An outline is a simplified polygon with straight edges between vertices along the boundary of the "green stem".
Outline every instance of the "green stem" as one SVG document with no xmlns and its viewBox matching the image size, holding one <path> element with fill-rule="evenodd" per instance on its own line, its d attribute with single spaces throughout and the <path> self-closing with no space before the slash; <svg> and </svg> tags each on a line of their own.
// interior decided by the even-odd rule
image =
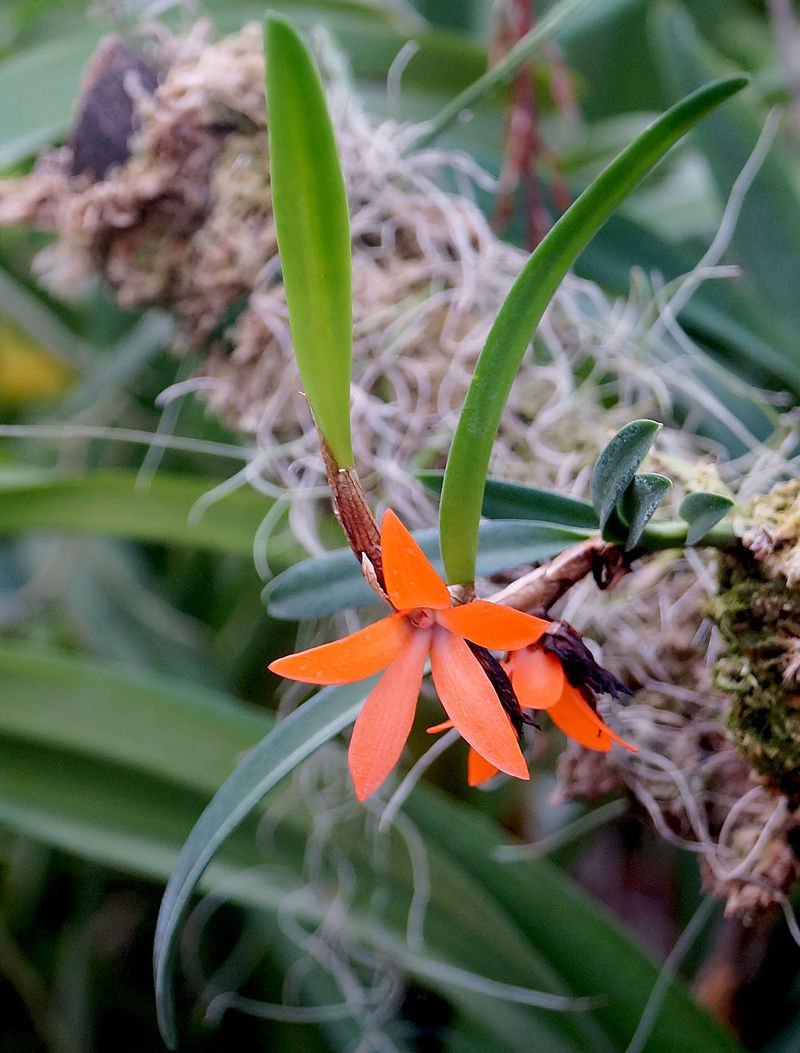
<svg viewBox="0 0 800 1053">
<path fill-rule="evenodd" d="M 651 523 L 645 528 L 636 549 L 651 552 L 685 548 L 689 524 L 681 520 L 671 520 Z M 734 531 L 732 523 L 724 520 L 713 527 L 694 547 L 729 548 L 738 543 L 739 539 Z"/>
</svg>

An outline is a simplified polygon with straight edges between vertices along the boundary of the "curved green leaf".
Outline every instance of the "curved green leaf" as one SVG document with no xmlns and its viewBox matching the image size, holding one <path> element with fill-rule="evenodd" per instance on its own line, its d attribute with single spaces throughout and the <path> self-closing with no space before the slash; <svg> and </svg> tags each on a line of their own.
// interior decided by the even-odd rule
<svg viewBox="0 0 800 1053">
<path fill-rule="evenodd" d="M 591 503 L 582 500 L 561 495 L 552 491 L 521 485 L 490 477 L 486 481 L 481 514 L 490 519 L 521 519 L 589 530 L 598 530 L 598 520 Z M 441 493 L 444 474 L 441 470 L 419 471 L 415 476 L 429 489 L 436 493 Z"/>
<path fill-rule="evenodd" d="M 551 297 L 577 256 L 614 210 L 677 141 L 703 117 L 747 83 L 747 78 L 739 77 L 713 83 L 697 91 L 669 110 L 613 161 L 566 212 L 534 251 L 501 307 L 478 362 L 457 427 L 447 465 L 440 512 L 442 548 L 448 580 L 452 583 L 470 582 L 474 577 L 477 551 L 477 533 L 487 467 L 503 408 L 526 348 Z"/>
<path fill-rule="evenodd" d="M 657 474 L 642 474 L 634 477 L 618 503 L 619 514 L 628 527 L 624 550 L 630 551 L 636 547 L 648 523 L 668 492 L 673 482 L 665 476 Z"/>
<path fill-rule="evenodd" d="M 300 620 L 329 614 L 344 607 L 365 606 L 380 602 L 376 594 L 367 584 L 349 549 L 339 549 L 324 556 L 302 561 L 279 574 L 265 587 L 262 596 L 272 617 L 289 620 Z M 488 575 L 513 567 L 541 561 L 558 554 L 571 545 L 596 533 L 596 529 L 576 529 L 545 523 L 500 520 L 480 525 L 480 545 L 477 565 L 479 574 Z M 438 571 L 443 570 L 438 544 L 438 534 L 434 529 L 414 532 L 414 537 Z"/>
<path fill-rule="evenodd" d="M 659 423 L 649 420 L 636 420 L 623 427 L 610 441 L 600 454 L 592 474 L 591 483 L 592 502 L 599 518 L 601 529 L 604 530 L 618 502 L 627 489 L 661 427 Z"/>
<path fill-rule="evenodd" d="M 177 1033 L 172 994 L 172 984 L 178 930 L 200 878 L 224 841 L 244 820 L 265 795 L 306 758 L 355 720 L 367 689 L 361 684 L 324 689 L 281 722 L 250 752 L 222 786 L 198 820 L 185 844 L 165 890 L 157 924 L 154 947 L 154 964 L 157 1010 L 160 1029 L 167 1045 L 174 1049 L 177 1043 Z"/>
<path fill-rule="evenodd" d="M 109 535 L 134 540 L 187 545 L 244 556 L 252 554 L 255 533 L 273 502 L 249 488 L 243 488 L 210 505 L 198 516 L 191 516 L 195 504 L 220 484 L 218 479 L 184 476 L 160 472 L 143 489 L 137 489 L 137 473 L 123 470 L 90 472 L 83 476 L 63 477 L 49 471 L 25 470 L 21 473 L 13 468 L 0 468 L 0 535 L 40 530 Z M 282 541 L 273 548 L 278 564 L 291 562 L 301 552 L 296 544 Z"/>
<path fill-rule="evenodd" d="M 735 504 L 731 499 L 723 495 L 707 492 L 694 492 L 686 496 L 681 503 L 678 510 L 679 516 L 689 524 L 685 541 L 687 545 L 695 545 L 703 539 L 715 525 L 721 521 Z"/>
<path fill-rule="evenodd" d="M 210 793 L 230 771 L 240 755 L 269 728 L 265 713 L 224 694 L 173 677 L 139 673 L 103 666 L 94 661 L 16 641 L 0 643 L 0 680 L 3 684 L 3 704 L 0 708 L 0 735 L 32 741 L 43 748 L 57 747 L 98 760 L 111 761 L 202 793 Z M 188 736 L 196 742 L 190 753 L 184 748 Z"/>
<path fill-rule="evenodd" d="M 351 275 L 351 244 L 346 190 L 322 85 L 311 54 L 289 22 L 269 15 L 265 21 L 265 50 L 272 203 L 295 351 L 305 391 L 318 427 L 339 467 L 353 465 L 349 415 L 352 336 Z"/>
</svg>

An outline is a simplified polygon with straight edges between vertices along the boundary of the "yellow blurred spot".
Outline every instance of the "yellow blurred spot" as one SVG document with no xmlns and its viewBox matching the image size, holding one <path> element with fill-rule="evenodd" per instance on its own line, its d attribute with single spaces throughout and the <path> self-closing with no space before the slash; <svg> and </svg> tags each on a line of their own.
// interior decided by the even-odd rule
<svg viewBox="0 0 800 1053">
<path fill-rule="evenodd" d="M 19 406 L 51 399 L 63 393 L 72 383 L 73 373 L 65 364 L 42 345 L 33 339 L 6 316 L 0 315 L 0 404 Z"/>
</svg>

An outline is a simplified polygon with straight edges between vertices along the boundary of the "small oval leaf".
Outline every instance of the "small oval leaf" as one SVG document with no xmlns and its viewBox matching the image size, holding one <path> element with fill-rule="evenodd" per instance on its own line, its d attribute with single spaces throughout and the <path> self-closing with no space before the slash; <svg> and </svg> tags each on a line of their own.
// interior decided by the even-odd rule
<svg viewBox="0 0 800 1053">
<path fill-rule="evenodd" d="M 636 547 L 647 524 L 672 486 L 672 481 L 665 476 L 657 474 L 642 474 L 634 477 L 620 500 L 618 510 L 620 517 L 628 526 L 628 530 L 624 549 L 629 552 Z"/>
<path fill-rule="evenodd" d="M 177 1029 L 172 992 L 179 929 L 199 880 L 224 841 L 234 832 L 269 791 L 321 746 L 353 722 L 372 681 L 324 689 L 283 720 L 252 749 L 222 785 L 201 815 L 183 846 L 163 896 L 157 924 L 154 947 L 154 964 L 157 1011 L 160 1031 L 168 1048 L 175 1049 L 177 1042 Z"/>
<path fill-rule="evenodd" d="M 590 503 L 543 489 L 525 486 L 489 477 L 486 481 L 482 510 L 483 515 L 491 519 L 522 519 L 590 530 L 598 530 L 598 519 Z M 441 492 L 444 474 L 441 470 L 416 472 L 416 477 L 429 489 L 437 493 Z"/>
<path fill-rule="evenodd" d="M 365 606 L 379 602 L 377 595 L 366 583 L 350 550 L 343 548 L 316 558 L 302 561 L 275 577 L 263 590 L 262 597 L 272 617 L 288 620 L 302 620 L 329 614 L 344 607 Z M 485 575 L 529 563 L 535 563 L 558 554 L 571 545 L 595 534 L 597 529 L 579 529 L 521 520 L 501 520 L 481 524 L 479 536 L 478 574 Z M 416 531 L 413 535 L 439 573 L 443 568 L 436 529 Z"/>
<path fill-rule="evenodd" d="M 686 544 L 690 546 L 695 545 L 719 522 L 723 519 L 733 506 L 734 502 L 729 498 L 723 495 L 707 492 L 696 492 L 687 495 L 681 503 L 678 512 L 681 518 L 686 521 L 689 526 L 686 538 Z"/>
<path fill-rule="evenodd" d="M 646 455 L 661 425 L 653 420 L 641 419 L 629 423 L 614 436 L 599 456 L 592 475 L 591 484 L 592 502 L 598 516 L 603 531 L 618 502 L 633 479 L 637 469 Z"/>
</svg>

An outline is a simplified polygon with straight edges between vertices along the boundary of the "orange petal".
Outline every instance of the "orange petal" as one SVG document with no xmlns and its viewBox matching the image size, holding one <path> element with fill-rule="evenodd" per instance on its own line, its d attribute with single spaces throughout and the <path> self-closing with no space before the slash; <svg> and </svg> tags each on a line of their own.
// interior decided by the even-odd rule
<svg viewBox="0 0 800 1053">
<path fill-rule="evenodd" d="M 541 648 L 530 650 L 520 650 L 509 656 L 506 666 L 515 691 L 522 707 L 537 710 L 548 709 L 557 704 L 564 690 L 566 682 L 561 661 L 554 655 Z"/>
<path fill-rule="evenodd" d="M 431 649 L 431 667 L 434 683 L 444 708 L 461 735 L 489 762 L 508 774 L 524 779 L 529 779 L 528 771 L 513 728 L 491 684 L 464 640 L 440 627 L 435 627 Z"/>
<path fill-rule="evenodd" d="M 446 586 L 407 529 L 392 510 L 387 510 L 384 515 L 381 528 L 381 543 L 384 579 L 390 600 L 397 610 L 406 610 L 419 607 L 439 609 L 450 607 L 451 598 Z"/>
<path fill-rule="evenodd" d="M 516 650 L 536 642 L 543 634 L 551 623 L 511 608 L 484 600 L 476 600 L 438 613 L 435 620 L 452 632 L 484 647 L 499 650 Z"/>
<path fill-rule="evenodd" d="M 562 732 L 586 748 L 605 752 L 610 750 L 613 740 L 634 752 L 639 752 L 637 748 L 620 737 L 609 728 L 582 697 L 578 689 L 567 683 L 558 702 L 548 710 L 548 714 Z"/>
<path fill-rule="evenodd" d="M 477 751 L 470 747 L 468 754 L 467 769 L 467 780 L 469 786 L 474 787 L 481 785 L 498 774 L 498 769 L 479 754 Z"/>
<path fill-rule="evenodd" d="M 338 684 L 354 682 L 370 676 L 387 666 L 398 654 L 403 646 L 416 631 L 403 614 L 393 614 L 340 640 L 275 660 L 268 666 L 271 671 L 286 678 L 314 684 Z"/>
<path fill-rule="evenodd" d="M 397 762 L 410 732 L 430 643 L 431 631 L 415 632 L 386 670 L 366 700 L 355 723 L 348 754 L 348 762 L 357 797 L 361 802 L 370 795 L 382 784 Z"/>
</svg>

